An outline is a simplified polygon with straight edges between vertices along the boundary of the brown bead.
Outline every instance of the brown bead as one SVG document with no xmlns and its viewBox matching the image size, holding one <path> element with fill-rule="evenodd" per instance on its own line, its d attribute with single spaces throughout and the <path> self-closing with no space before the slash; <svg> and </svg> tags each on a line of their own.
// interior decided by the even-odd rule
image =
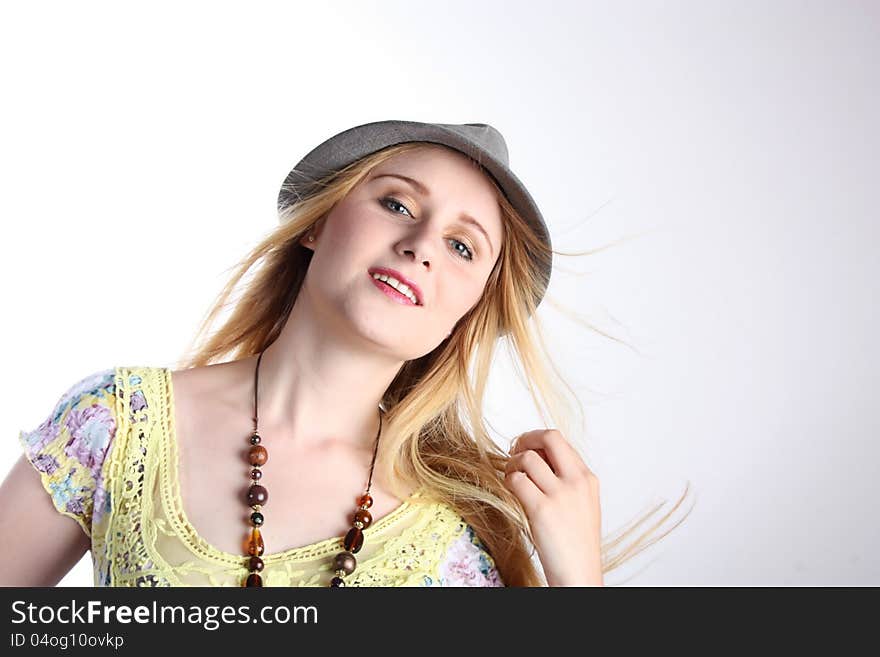
<svg viewBox="0 0 880 657">
<path fill-rule="evenodd" d="M 369 509 L 373 503 L 373 499 L 369 494 L 365 494 L 359 498 L 358 502 L 358 506 L 364 506 Z"/>
<path fill-rule="evenodd" d="M 263 560 L 257 556 L 252 556 L 249 560 L 248 566 L 248 570 L 258 572 L 263 570 L 264 566 Z"/>
<path fill-rule="evenodd" d="M 247 544 L 247 553 L 252 556 L 261 556 L 264 552 L 264 543 L 259 529 L 255 527 L 252 529 L 251 536 Z"/>
<path fill-rule="evenodd" d="M 268 498 L 268 491 L 263 485 L 253 485 L 249 487 L 246 497 L 248 506 L 261 505 L 266 505 Z"/>
<path fill-rule="evenodd" d="M 253 468 L 250 474 L 251 478 L 252 479 L 256 481 L 261 479 L 262 475 L 262 471 L 258 468 Z"/>
<path fill-rule="evenodd" d="M 372 516 L 367 510 L 360 509 L 355 514 L 354 521 L 360 521 L 363 525 L 364 530 L 371 525 L 372 520 Z"/>
<path fill-rule="evenodd" d="M 262 579 L 260 575 L 256 573 L 252 573 L 248 575 L 246 582 L 245 587 L 263 587 Z"/>
<path fill-rule="evenodd" d="M 265 447 L 259 445 L 255 445 L 250 448 L 248 456 L 249 462 L 251 465 L 258 466 L 264 465 L 268 459 L 268 453 Z"/>
<path fill-rule="evenodd" d="M 334 571 L 343 570 L 347 574 L 351 574 L 355 570 L 357 563 L 355 556 L 350 552 L 346 551 L 337 554 L 335 557 L 334 566 Z"/>
<path fill-rule="evenodd" d="M 346 550 L 355 553 L 361 549 L 364 537 L 361 529 L 354 526 L 346 535 L 344 541 L 344 546 Z"/>
</svg>

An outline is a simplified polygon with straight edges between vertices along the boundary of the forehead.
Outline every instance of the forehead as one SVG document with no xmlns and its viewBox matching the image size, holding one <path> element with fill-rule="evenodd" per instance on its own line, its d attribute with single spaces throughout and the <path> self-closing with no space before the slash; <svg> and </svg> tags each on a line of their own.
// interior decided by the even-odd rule
<svg viewBox="0 0 880 657">
<path fill-rule="evenodd" d="M 453 211 L 465 213 L 474 217 L 488 229 L 500 235 L 501 227 L 501 212 L 497 199 L 495 187 L 486 175 L 475 162 L 463 154 L 451 149 L 437 145 L 399 154 L 373 168 L 365 182 L 406 184 L 398 178 L 385 176 L 388 174 L 398 174 L 414 179 L 426 188 L 424 195 L 434 204 L 451 204 Z"/>
</svg>

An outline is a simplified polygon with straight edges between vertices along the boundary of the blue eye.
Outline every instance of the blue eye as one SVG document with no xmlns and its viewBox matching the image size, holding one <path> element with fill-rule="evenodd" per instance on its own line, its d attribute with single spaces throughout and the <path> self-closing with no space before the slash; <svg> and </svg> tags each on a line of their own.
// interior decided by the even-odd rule
<svg viewBox="0 0 880 657">
<path fill-rule="evenodd" d="M 391 202 L 393 204 L 406 210 L 408 215 L 412 216 L 408 209 L 398 201 L 392 197 L 386 197 L 381 200 L 381 204 L 382 203 L 384 207 L 388 208 L 387 202 Z"/>
<path fill-rule="evenodd" d="M 456 248 L 453 249 L 458 255 L 467 261 L 472 261 L 474 255 L 471 249 L 464 243 L 456 239 L 450 238 L 450 241 L 463 247 L 466 252 L 466 254 Z M 390 204 L 403 208 L 410 217 L 412 216 L 409 210 L 395 198 L 389 196 L 381 199 L 380 204 L 388 210 Z M 389 210 L 395 214 L 401 214 L 394 210 Z"/>
</svg>

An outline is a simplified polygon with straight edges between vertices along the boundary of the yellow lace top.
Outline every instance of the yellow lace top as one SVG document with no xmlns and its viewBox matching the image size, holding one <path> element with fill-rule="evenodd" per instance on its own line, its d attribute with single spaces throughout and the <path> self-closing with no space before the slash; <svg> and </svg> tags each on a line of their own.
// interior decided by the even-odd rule
<svg viewBox="0 0 880 657">
<path fill-rule="evenodd" d="M 155 367 L 115 367 L 86 376 L 63 394 L 48 418 L 32 431 L 20 431 L 19 440 L 58 512 L 75 520 L 90 538 L 95 586 L 240 586 L 247 573 L 244 556 L 219 551 L 200 536 L 185 515 L 180 493 L 170 369 Z M 468 523 L 446 504 L 431 501 L 419 489 L 399 506 L 364 530 L 363 548 L 357 553 L 357 569 L 346 578 L 346 586 L 504 586 L 491 556 Z M 342 536 L 264 556 L 264 586 L 327 586 L 332 576 L 332 557 L 342 549 Z"/>
</svg>

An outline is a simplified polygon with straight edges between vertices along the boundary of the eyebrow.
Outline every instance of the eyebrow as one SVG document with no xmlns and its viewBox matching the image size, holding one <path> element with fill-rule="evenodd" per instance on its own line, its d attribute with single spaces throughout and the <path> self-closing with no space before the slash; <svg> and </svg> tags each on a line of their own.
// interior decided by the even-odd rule
<svg viewBox="0 0 880 657">
<path fill-rule="evenodd" d="M 419 193 L 430 198 L 430 190 L 421 182 L 413 178 L 400 174 L 390 173 L 376 175 L 373 180 L 384 177 L 393 177 L 405 181 L 415 188 Z M 482 233 L 494 257 L 494 247 L 484 227 L 475 219 L 466 213 L 461 213 L 460 218 L 464 221 L 475 226 Z"/>
</svg>

